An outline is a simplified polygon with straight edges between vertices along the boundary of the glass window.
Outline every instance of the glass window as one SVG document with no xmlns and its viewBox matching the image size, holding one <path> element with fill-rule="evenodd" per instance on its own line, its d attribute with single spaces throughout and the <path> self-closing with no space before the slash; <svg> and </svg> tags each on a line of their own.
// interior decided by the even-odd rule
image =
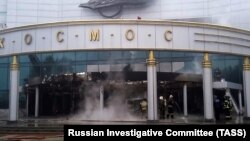
<svg viewBox="0 0 250 141">
<path fill-rule="evenodd" d="M 216 74 L 215 73 L 219 71 L 221 72 L 221 77 L 225 79 L 227 81 L 229 81 L 237 83 L 242 83 L 242 57 L 236 56 L 228 55 L 212 54 L 211 56 L 212 60 L 213 76 L 215 77 Z"/>
<path fill-rule="evenodd" d="M 33 66 L 29 66 L 29 70 L 30 72 L 29 76 L 31 77 L 40 76 L 41 70 L 41 65 L 31 65 Z M 23 67 L 23 66 L 22 65 L 22 67 Z"/>
<path fill-rule="evenodd" d="M 201 53 L 195 53 L 189 52 L 185 52 L 184 56 L 187 57 L 203 57 L 203 54 Z"/>
<path fill-rule="evenodd" d="M 53 57 L 53 54 L 51 53 L 45 53 L 43 54 L 42 55 L 42 62 L 45 64 L 53 64 L 55 61 Z"/>
<path fill-rule="evenodd" d="M 87 60 L 87 52 L 76 52 L 76 60 L 79 61 L 83 61 Z"/>
<path fill-rule="evenodd" d="M 20 93 L 19 96 L 19 107 L 20 109 L 24 109 L 26 106 L 26 95 L 24 93 Z"/>
<path fill-rule="evenodd" d="M 130 53 L 132 57 L 133 58 L 137 58 L 146 59 L 147 57 L 147 55 L 145 51 L 130 51 Z"/>
<path fill-rule="evenodd" d="M 185 53 L 183 52 L 173 52 L 172 55 L 172 57 L 184 57 L 185 55 Z"/>
<path fill-rule="evenodd" d="M 5 67 L 7 67 L 7 65 L 3 65 L 1 66 L 0 67 L 0 78 L 1 76 L 0 83 L 0 90 L 7 90 L 8 88 L 8 84 L 9 72 L 8 74 L 9 69 Z"/>
<path fill-rule="evenodd" d="M 30 59 L 28 55 L 21 55 L 19 58 L 19 62 L 22 63 L 29 63 L 30 61 Z"/>
<path fill-rule="evenodd" d="M 45 64 L 47 65 L 42 65 L 41 70 L 41 76 L 55 74 L 55 67 L 53 63 L 53 65 L 49 64 Z"/>
<path fill-rule="evenodd" d="M 61 61 L 62 61 L 63 57 L 64 57 L 64 53 L 53 53 L 53 57 L 56 62 Z"/>
<path fill-rule="evenodd" d="M 159 56 L 160 54 L 159 58 L 171 58 L 172 54 L 172 52 L 169 52 L 164 51 L 160 52 Z"/>
<path fill-rule="evenodd" d="M 104 60 L 108 61 L 110 58 L 110 52 L 108 51 L 103 51 L 99 52 L 99 60 Z"/>
<path fill-rule="evenodd" d="M 29 76 L 29 67 L 20 67 L 20 76 L 19 80 L 20 80 L 19 84 L 23 86 L 24 85 L 28 82 Z"/>
<path fill-rule="evenodd" d="M 3 109 L 7 109 L 9 106 L 9 91 L 8 90 L 4 91 L 0 90 L 0 108 Z"/>
<path fill-rule="evenodd" d="M 1 57 L 0 60 L 0 64 L 3 63 L 9 63 L 9 57 Z"/>
<path fill-rule="evenodd" d="M 87 60 L 98 60 L 98 52 L 96 51 L 94 52 L 87 52 Z"/>
<path fill-rule="evenodd" d="M 87 69 L 86 65 L 77 65 L 76 64 L 75 69 L 77 73 L 82 72 L 86 72 L 87 70 Z"/>
<path fill-rule="evenodd" d="M 114 61 L 114 60 L 118 59 L 122 59 L 123 57 L 123 55 L 121 51 L 111 51 L 111 56 L 110 60 Z"/>
<path fill-rule="evenodd" d="M 74 64 L 70 62 L 66 61 L 64 61 L 54 64 L 53 69 L 55 74 L 57 74 L 68 73 L 73 72 L 74 69 L 73 68 Z"/>
<path fill-rule="evenodd" d="M 228 60 L 233 60 L 242 59 L 242 57 L 233 55 L 227 55 L 223 57 L 227 60 L 230 59 Z"/>
<path fill-rule="evenodd" d="M 212 60 L 220 60 L 224 59 L 225 56 L 224 55 L 214 54 L 210 54 L 211 61 Z"/>
<path fill-rule="evenodd" d="M 159 59 L 160 55 L 160 52 L 162 51 L 155 51 L 154 54 L 156 59 Z M 146 55 L 147 59 L 149 55 L 149 50 L 147 53 L 147 57 Z"/>
<path fill-rule="evenodd" d="M 241 79 L 241 75 L 240 75 L 242 71 L 241 62 L 240 60 L 226 60 L 225 63 L 225 76 L 226 80 L 233 82 L 237 82 L 239 83 Z"/>
<path fill-rule="evenodd" d="M 76 58 L 75 53 L 76 52 L 65 52 L 63 57 L 65 60 L 74 61 L 75 61 L 75 56 Z"/>
</svg>

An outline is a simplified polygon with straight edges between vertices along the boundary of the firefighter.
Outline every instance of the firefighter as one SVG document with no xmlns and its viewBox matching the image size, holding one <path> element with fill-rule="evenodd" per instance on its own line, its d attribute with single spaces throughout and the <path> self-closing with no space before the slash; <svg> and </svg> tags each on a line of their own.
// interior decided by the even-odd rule
<svg viewBox="0 0 250 141">
<path fill-rule="evenodd" d="M 173 95 L 170 95 L 168 100 L 167 103 L 167 110 L 168 108 L 167 118 L 171 117 L 173 120 L 174 116 L 174 100 Z"/>
<path fill-rule="evenodd" d="M 160 95 L 159 100 L 159 105 L 160 115 L 160 119 L 165 119 L 165 115 L 166 105 L 165 100 L 162 95 L 161 97 Z"/>
<path fill-rule="evenodd" d="M 232 119 L 231 112 L 232 108 L 232 104 L 229 96 L 225 95 L 227 96 L 224 96 L 223 108 L 224 110 L 225 118 L 228 120 Z"/>
<path fill-rule="evenodd" d="M 142 115 L 142 118 L 146 118 L 147 116 L 146 117 L 147 113 L 147 101 L 145 97 L 140 103 L 140 107 Z"/>
</svg>

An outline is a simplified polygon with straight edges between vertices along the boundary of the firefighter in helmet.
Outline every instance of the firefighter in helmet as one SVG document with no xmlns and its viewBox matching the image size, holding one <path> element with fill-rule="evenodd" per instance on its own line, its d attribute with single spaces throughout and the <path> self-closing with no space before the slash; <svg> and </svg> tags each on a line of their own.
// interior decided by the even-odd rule
<svg viewBox="0 0 250 141">
<path fill-rule="evenodd" d="M 159 105 L 160 115 L 160 119 L 165 119 L 165 115 L 166 105 L 166 101 L 163 96 L 160 96 L 159 99 Z"/>
<path fill-rule="evenodd" d="M 173 95 L 170 95 L 168 100 L 167 103 L 167 107 L 168 113 L 167 114 L 167 118 L 171 117 L 173 120 L 174 116 L 174 104 L 175 104 L 174 100 Z"/>
<path fill-rule="evenodd" d="M 146 117 L 147 113 L 147 104 L 148 106 L 147 101 L 145 97 L 140 103 L 140 107 L 142 115 L 142 118 L 146 118 L 147 116 Z"/>
<path fill-rule="evenodd" d="M 232 119 L 231 113 L 232 107 L 232 103 L 229 96 L 227 95 L 225 95 L 224 98 L 223 106 L 225 117 L 227 120 Z"/>
</svg>

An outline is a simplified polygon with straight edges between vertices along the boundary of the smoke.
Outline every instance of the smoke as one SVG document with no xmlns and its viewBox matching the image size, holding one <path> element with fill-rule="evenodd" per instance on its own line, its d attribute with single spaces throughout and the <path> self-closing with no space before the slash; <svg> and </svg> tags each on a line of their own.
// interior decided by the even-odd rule
<svg viewBox="0 0 250 141">
<path fill-rule="evenodd" d="M 0 118 L 1 120 L 6 119 L 8 119 L 9 114 L 9 110 L 7 109 L 0 109 Z"/>
<path fill-rule="evenodd" d="M 107 82 L 101 82 L 85 86 L 84 87 L 83 85 L 84 89 L 81 93 L 84 97 L 80 104 L 79 103 L 80 110 L 77 114 L 72 116 L 72 119 L 77 120 L 88 120 L 109 121 L 129 121 L 138 120 L 138 117 L 137 117 L 131 113 L 127 102 L 127 98 L 123 83 L 113 83 L 109 81 L 105 81 Z M 103 94 L 103 103 L 101 96 L 99 96 Z M 104 92 L 107 91 L 104 89 L 108 89 L 108 92 Z"/>
<path fill-rule="evenodd" d="M 137 89 L 129 89 L 128 84 L 125 80 L 126 72 L 131 69 L 130 66 L 131 61 L 135 59 L 135 52 L 132 51 L 128 53 L 130 54 L 129 61 L 130 62 L 126 65 L 119 64 L 115 66 L 123 68 L 119 71 L 115 72 L 107 72 L 107 77 L 103 80 L 83 82 L 80 93 L 81 95 L 81 101 L 79 105 L 79 112 L 71 117 L 71 119 L 76 120 L 87 120 L 110 121 L 131 121 L 140 120 L 140 117 L 133 112 L 135 107 L 131 106 L 128 102 L 132 94 L 136 93 Z M 110 63 L 110 62 L 115 64 L 115 60 L 108 59 L 107 62 Z"/>
<path fill-rule="evenodd" d="M 184 62 L 184 66 L 179 70 L 178 71 L 178 72 L 185 73 L 200 74 L 202 74 L 202 72 L 201 59 L 197 57 L 193 57 L 195 58 L 193 60 L 188 62 Z"/>
<path fill-rule="evenodd" d="M 192 64 L 193 68 L 193 73 L 196 74 L 202 74 L 202 70 L 203 70 L 201 65 L 201 61 L 200 60 L 202 59 L 195 57 L 193 61 L 192 62 L 193 66 Z"/>
</svg>

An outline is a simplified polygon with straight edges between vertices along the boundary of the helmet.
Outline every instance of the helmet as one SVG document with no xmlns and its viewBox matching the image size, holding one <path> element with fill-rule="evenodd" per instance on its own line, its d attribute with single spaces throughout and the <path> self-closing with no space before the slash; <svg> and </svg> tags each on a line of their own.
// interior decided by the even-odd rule
<svg viewBox="0 0 250 141">
<path fill-rule="evenodd" d="M 169 98 L 173 98 L 173 95 L 170 95 Z"/>
<path fill-rule="evenodd" d="M 159 99 L 162 100 L 163 100 L 163 96 L 160 96 Z"/>
</svg>

